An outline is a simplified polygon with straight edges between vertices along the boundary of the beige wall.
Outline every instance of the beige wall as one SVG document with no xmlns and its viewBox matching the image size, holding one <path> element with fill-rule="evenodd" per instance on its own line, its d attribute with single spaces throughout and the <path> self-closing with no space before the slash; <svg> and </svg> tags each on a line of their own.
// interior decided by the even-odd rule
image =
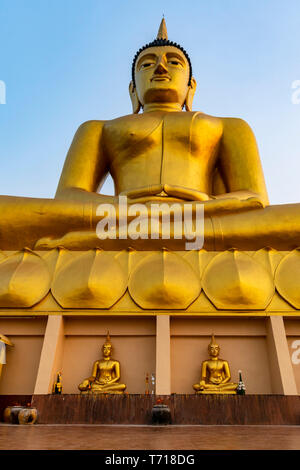
<svg viewBox="0 0 300 470">
<path fill-rule="evenodd" d="M 62 371 L 64 393 L 79 393 L 78 384 L 91 375 L 93 363 L 102 356 L 101 348 L 106 336 L 107 328 L 109 330 L 113 347 L 113 357 L 119 361 L 121 366 L 121 382 L 127 384 L 127 393 L 145 393 L 145 377 L 147 372 L 150 374 L 155 371 L 155 318 L 110 318 L 96 317 L 83 319 L 69 318 L 65 320 L 65 338 Z"/>
<path fill-rule="evenodd" d="M 238 369 L 242 370 L 247 392 L 251 394 L 265 394 L 272 393 L 268 353 L 266 341 L 265 319 L 221 319 L 205 318 L 191 319 L 173 318 L 171 322 L 171 387 L 172 393 L 194 393 L 192 385 L 200 381 L 201 367 L 202 361 L 208 358 L 207 347 L 210 341 L 211 333 L 215 333 L 215 337 L 221 348 L 220 357 L 228 361 L 231 371 L 232 381 L 236 382 L 238 378 Z"/>
<path fill-rule="evenodd" d="M 3 366 L 2 374 L 0 384 L 0 394 L 33 394 L 37 374 L 40 358 L 47 318 L 39 319 L 35 318 L 21 319 L 23 318 L 5 319 L 0 319 L 0 332 L 10 338 L 15 347 L 6 347 L 7 355 L 6 360 L 7 364 Z"/>
<path fill-rule="evenodd" d="M 221 347 L 221 357 L 229 362 L 233 382 L 238 380 L 238 369 L 243 370 L 243 377 L 249 394 L 283 393 L 274 390 L 274 371 L 271 378 L 272 364 L 276 358 L 267 341 L 268 327 L 268 318 L 241 317 L 195 317 L 185 316 L 170 317 L 171 351 L 169 365 L 171 362 L 171 385 L 170 389 L 172 393 L 194 393 L 192 385 L 200 380 L 201 364 L 207 357 L 207 348 L 212 331 Z M 79 393 L 77 385 L 90 375 L 94 361 L 101 358 L 101 347 L 109 329 L 114 349 L 113 357 L 119 360 L 121 365 L 121 382 L 127 384 L 127 393 L 145 393 L 145 375 L 157 372 L 156 365 L 156 317 L 116 316 L 65 316 L 62 340 L 57 343 L 53 364 L 53 374 L 58 367 L 62 372 L 63 388 L 64 393 Z M 4 366 L 0 383 L 0 394 L 32 394 L 37 381 L 39 366 L 42 367 L 41 354 L 47 323 L 47 317 L 23 318 L 0 318 L 0 333 L 7 335 L 16 344 L 14 348 L 7 348 L 7 365 Z M 289 351 L 285 356 L 288 360 L 296 350 L 291 347 L 295 341 L 300 341 L 300 322 L 298 318 L 285 319 L 282 329 L 284 339 L 286 334 Z M 300 395 L 300 364 L 291 364 L 298 391 Z M 168 360 L 164 357 L 166 365 L 167 372 Z M 282 354 L 279 346 L 278 353 Z"/>
</svg>

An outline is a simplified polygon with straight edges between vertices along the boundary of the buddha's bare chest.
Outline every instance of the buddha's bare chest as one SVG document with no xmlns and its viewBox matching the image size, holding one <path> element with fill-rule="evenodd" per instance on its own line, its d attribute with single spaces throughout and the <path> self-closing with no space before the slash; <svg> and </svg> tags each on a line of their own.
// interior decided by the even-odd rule
<svg viewBox="0 0 300 470">
<path fill-rule="evenodd" d="M 98 368 L 99 370 L 101 375 L 104 374 L 111 373 L 111 372 L 113 368 L 114 363 L 111 361 L 101 361 L 99 365 L 98 364 Z"/>
<path fill-rule="evenodd" d="M 167 113 L 164 115 L 158 115 L 150 113 L 139 116 L 131 116 L 126 119 L 112 121 L 105 127 L 104 134 L 105 148 L 108 158 L 111 163 L 115 162 L 128 164 L 130 160 L 144 159 L 151 160 L 153 164 L 164 159 L 172 158 L 172 160 L 188 160 L 190 156 L 198 157 L 198 163 L 209 163 L 210 159 L 214 158 L 221 135 L 221 126 L 204 118 L 196 117 L 196 113 Z"/>
<path fill-rule="evenodd" d="M 207 365 L 210 375 L 215 376 L 221 374 L 223 370 L 223 361 L 218 360 L 216 361 L 209 361 Z"/>
</svg>

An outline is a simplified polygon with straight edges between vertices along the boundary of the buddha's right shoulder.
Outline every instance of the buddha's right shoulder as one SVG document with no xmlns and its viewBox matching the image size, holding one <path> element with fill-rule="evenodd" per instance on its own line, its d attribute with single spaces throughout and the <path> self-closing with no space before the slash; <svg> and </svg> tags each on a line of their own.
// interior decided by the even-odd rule
<svg viewBox="0 0 300 470">
<path fill-rule="evenodd" d="M 90 121 L 86 121 L 81 124 L 78 129 L 77 132 L 84 132 L 101 131 L 104 125 L 107 121 L 101 120 L 88 120 Z"/>
<path fill-rule="evenodd" d="M 92 120 L 86 121 L 79 126 L 78 131 L 81 132 L 91 132 L 96 131 L 101 132 L 104 127 L 109 127 L 112 125 L 119 124 L 123 122 L 127 122 L 131 120 L 136 120 L 137 118 L 138 120 L 137 115 L 131 114 L 129 115 L 125 115 L 114 119 L 108 120 Z"/>
</svg>

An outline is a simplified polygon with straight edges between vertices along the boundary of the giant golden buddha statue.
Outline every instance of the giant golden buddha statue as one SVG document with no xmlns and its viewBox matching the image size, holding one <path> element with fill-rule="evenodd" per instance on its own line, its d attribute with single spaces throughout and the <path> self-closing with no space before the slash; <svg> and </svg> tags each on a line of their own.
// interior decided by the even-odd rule
<svg viewBox="0 0 300 470">
<path fill-rule="evenodd" d="M 108 121 L 95 120 L 83 123 L 76 133 L 67 156 L 54 200 L 0 196 L 0 248 L 8 250 L 24 248 L 48 249 L 62 245 L 68 248 L 85 249 L 97 246 L 109 249 L 120 249 L 130 245 L 134 247 L 135 241 L 117 243 L 113 240 L 99 240 L 96 234 L 97 208 L 101 203 L 112 203 L 117 209 L 118 195 L 127 195 L 129 205 L 139 202 L 145 203 L 150 213 L 152 202 L 189 204 L 193 207 L 199 201 L 205 205 L 204 248 L 211 250 L 223 250 L 233 246 L 239 249 L 253 250 L 268 246 L 281 250 L 292 249 L 300 245 L 300 204 L 269 206 L 262 168 L 254 135 L 247 123 L 241 119 L 216 117 L 192 110 L 193 99 L 196 89 L 196 82 L 192 75 L 192 66 L 187 52 L 178 44 L 168 40 L 165 22 L 163 19 L 156 39 L 139 50 L 133 59 L 132 78 L 129 88 L 133 113 Z M 103 181 L 110 172 L 115 183 L 115 196 L 106 196 L 99 193 Z M 164 240 L 163 245 L 170 248 L 179 248 L 179 240 Z M 147 250 L 157 246 L 155 240 L 148 240 Z"/>
</svg>

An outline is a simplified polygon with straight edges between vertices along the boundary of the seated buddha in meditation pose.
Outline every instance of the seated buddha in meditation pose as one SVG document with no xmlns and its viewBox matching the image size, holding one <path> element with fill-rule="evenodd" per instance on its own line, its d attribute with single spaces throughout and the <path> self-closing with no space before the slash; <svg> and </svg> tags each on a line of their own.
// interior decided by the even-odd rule
<svg viewBox="0 0 300 470">
<path fill-rule="evenodd" d="M 231 377 L 228 362 L 219 358 L 220 349 L 219 345 L 215 343 L 214 335 L 212 335 L 211 341 L 208 347 L 208 351 L 210 358 L 202 363 L 202 367 L 200 383 L 192 385 L 197 394 L 236 394 L 236 391 L 238 384 L 229 382 Z"/>
<path fill-rule="evenodd" d="M 102 347 L 103 355 L 103 359 L 97 360 L 94 364 L 91 377 L 83 381 L 78 387 L 81 392 L 102 393 L 109 393 L 118 394 L 123 393 L 127 386 L 119 383 L 120 377 L 120 364 L 118 361 L 111 358 L 112 347 L 109 334 L 108 332 L 106 340 Z"/>
<path fill-rule="evenodd" d="M 132 78 L 129 88 L 133 113 L 110 121 L 94 120 L 83 123 L 76 133 L 67 156 L 56 194 L 55 199 L 40 199 L 0 196 L 0 248 L 6 250 L 24 248 L 49 249 L 62 245 L 68 248 L 83 249 L 99 246 L 118 249 L 114 239 L 106 245 L 96 236 L 97 208 L 101 203 L 109 203 L 117 207 L 119 195 L 128 197 L 128 207 L 135 203 L 145 203 L 150 213 L 152 202 L 190 204 L 193 208 L 196 202 L 204 205 L 204 248 L 212 250 L 223 250 L 233 246 L 239 249 L 257 249 L 268 246 L 279 249 L 292 249 L 300 245 L 300 204 L 269 206 L 261 163 L 254 135 L 247 123 L 241 119 L 216 117 L 192 110 L 193 99 L 196 89 L 196 82 L 192 74 L 192 65 L 187 52 L 178 44 L 168 40 L 165 22 L 163 18 L 156 39 L 138 50 L 132 63 Z M 99 193 L 102 183 L 110 172 L 115 186 L 115 196 L 106 196 Z"/>
</svg>

